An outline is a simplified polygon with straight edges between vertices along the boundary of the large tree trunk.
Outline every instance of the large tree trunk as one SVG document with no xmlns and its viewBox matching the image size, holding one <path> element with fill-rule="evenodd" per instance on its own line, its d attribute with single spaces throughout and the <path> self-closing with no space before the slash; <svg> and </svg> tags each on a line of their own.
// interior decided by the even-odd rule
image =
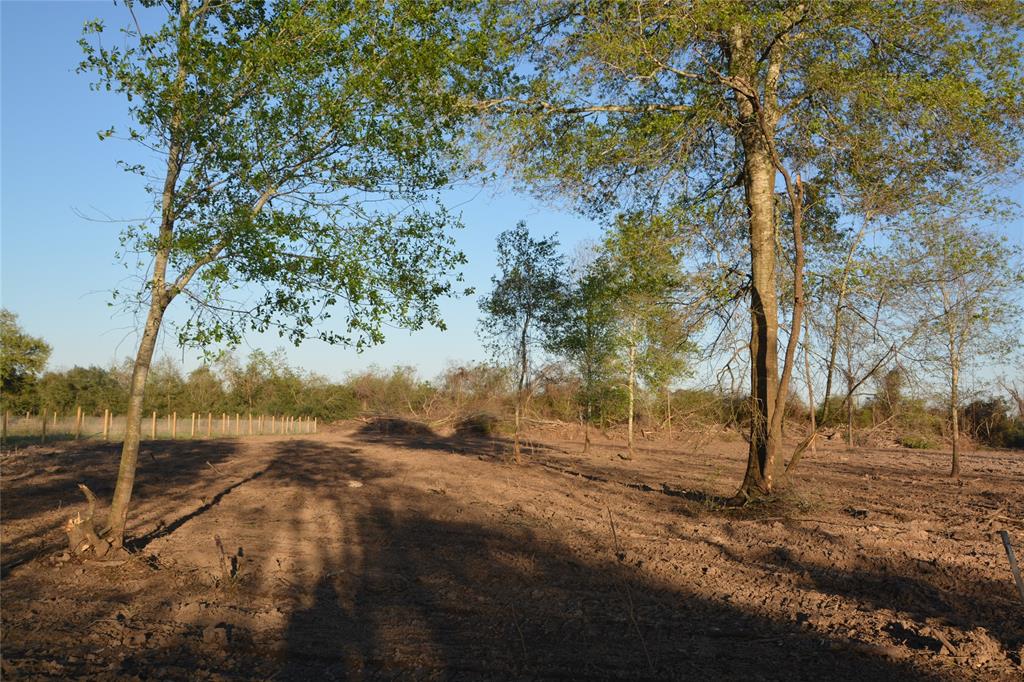
<svg viewBox="0 0 1024 682">
<path fill-rule="evenodd" d="M 739 135 L 744 154 L 745 198 L 748 212 L 751 267 L 750 297 L 751 329 L 750 345 L 751 365 L 751 426 L 747 468 L 736 499 L 743 500 L 770 494 L 774 485 L 780 422 L 773 417 L 778 394 L 778 325 L 774 195 L 776 171 L 766 137 L 774 125 L 772 114 L 760 110 L 764 102 L 758 102 L 757 55 L 747 29 L 737 26 L 728 31 L 729 76 L 734 80 L 734 95 L 741 127 Z"/>
<path fill-rule="evenodd" d="M 772 428 L 778 385 L 777 336 L 778 332 L 773 205 L 774 171 L 764 152 L 748 154 L 747 167 L 747 200 L 750 213 L 751 279 L 751 412 L 750 441 L 747 470 L 739 493 L 745 498 L 771 493 L 774 485 L 776 450 L 779 437 L 778 430 Z"/>
<path fill-rule="evenodd" d="M 112 500 L 108 518 L 109 532 L 106 539 L 115 549 L 123 546 L 125 526 L 134 483 L 141 437 L 141 422 L 146 383 L 167 302 L 163 284 L 163 272 L 166 266 L 166 254 L 160 254 L 157 259 L 161 266 L 156 269 L 160 277 L 154 276 L 154 287 L 149 312 L 135 360 L 129 392 L 124 439 L 115 490 Z"/>
</svg>

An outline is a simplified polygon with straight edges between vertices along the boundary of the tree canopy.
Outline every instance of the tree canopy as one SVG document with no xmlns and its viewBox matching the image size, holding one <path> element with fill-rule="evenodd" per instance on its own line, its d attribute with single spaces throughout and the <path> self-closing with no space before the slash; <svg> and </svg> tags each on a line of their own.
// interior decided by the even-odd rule
<svg viewBox="0 0 1024 682">
<path fill-rule="evenodd" d="M 0 309 L 0 392 L 3 398 L 3 408 L 11 406 L 12 400 L 16 400 L 30 385 L 34 383 L 45 367 L 52 349 L 42 338 L 34 337 L 25 332 L 17 322 L 17 316 L 6 309 Z M 22 406 L 13 405 L 16 409 Z"/>
<path fill-rule="evenodd" d="M 852 214 L 892 217 L 920 205 L 947 205 L 984 192 L 992 180 L 1016 169 L 1022 147 L 1024 7 L 1012 0 L 977 3 L 915 1 L 890 3 L 868 1 L 740 3 L 711 0 L 687 3 L 559 3 L 525 0 L 504 5 L 508 24 L 529 27 L 509 31 L 508 51 L 526 62 L 503 92 L 478 104 L 494 116 L 490 135 L 522 182 L 544 195 L 565 197 L 583 211 L 602 217 L 633 209 L 672 215 L 680 231 L 700 234 L 705 257 L 730 272 L 745 274 L 737 283 L 750 302 L 750 388 L 753 410 L 750 457 L 740 499 L 771 492 L 803 309 L 804 221 L 809 198 Z M 783 351 L 779 342 L 779 270 L 791 271 L 789 338 Z"/>
</svg>

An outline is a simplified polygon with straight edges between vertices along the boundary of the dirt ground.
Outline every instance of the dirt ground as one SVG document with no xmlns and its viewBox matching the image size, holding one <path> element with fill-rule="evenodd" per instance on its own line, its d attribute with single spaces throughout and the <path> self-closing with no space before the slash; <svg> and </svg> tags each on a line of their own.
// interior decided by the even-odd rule
<svg viewBox="0 0 1024 682">
<path fill-rule="evenodd" d="M 572 434 L 536 433 L 525 466 L 507 464 L 505 441 L 457 434 L 437 434 L 409 422 L 347 423 L 318 435 L 144 444 L 131 529 L 134 558 L 117 566 L 81 563 L 62 555 L 64 520 L 85 507 L 75 485 L 81 480 L 109 499 L 119 451 L 115 444 L 68 444 L 17 451 L 2 460 L 2 678 L 165 679 L 608 679 L 1022 679 L 1024 614 L 996 530 L 1007 528 L 1024 556 L 1024 453 L 968 453 L 962 486 L 945 478 L 949 456 L 933 452 L 826 448 L 805 459 L 783 505 L 735 510 L 720 506 L 742 477 L 744 442 L 644 441 L 634 462 L 619 457 L 623 444 L 600 440 L 586 457 Z"/>
</svg>

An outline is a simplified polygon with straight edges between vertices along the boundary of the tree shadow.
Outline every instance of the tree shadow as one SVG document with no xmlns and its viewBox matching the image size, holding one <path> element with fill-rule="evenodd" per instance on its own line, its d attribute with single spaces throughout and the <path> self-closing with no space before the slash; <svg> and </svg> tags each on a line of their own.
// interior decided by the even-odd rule
<svg viewBox="0 0 1024 682">
<path fill-rule="evenodd" d="M 207 539 L 212 517 L 203 515 L 215 506 L 225 528 L 240 518 L 255 528 L 245 544 L 246 560 L 291 555 L 300 562 L 277 581 L 239 585 L 237 593 L 197 583 L 197 571 L 169 572 L 158 595 L 117 584 L 72 591 L 65 618 L 42 650 L 31 633 L 39 630 L 32 602 L 47 595 L 48 583 L 15 578 L 20 624 L 15 637 L 5 636 L 5 654 L 45 666 L 57 659 L 66 677 L 190 679 L 215 675 L 248 679 L 436 678 L 455 679 L 749 679 L 912 680 L 936 678 L 935 667 L 919 668 L 922 658 L 891 660 L 882 648 L 770 618 L 638 566 L 637 557 L 603 536 L 600 544 L 574 526 L 555 530 L 523 515 L 506 516 L 468 507 L 457 497 L 406 485 L 389 460 L 361 456 L 357 449 L 309 439 L 281 442 L 231 472 L 239 481 L 227 484 L 221 475 L 198 476 L 182 496 L 162 486 L 157 489 L 176 498 L 169 506 L 146 500 L 142 506 L 173 520 L 161 538 L 181 546 Z M 734 562 L 800 562 L 790 554 L 758 554 L 751 550 L 734 555 Z M 217 613 L 208 621 L 190 617 L 173 620 L 166 614 L 182 603 Z M 861 600 L 860 587 L 830 583 L 812 574 L 824 590 Z M 240 506 L 236 492 L 244 483 L 258 487 L 257 499 Z M 261 625 L 255 613 L 268 604 L 281 618 Z M 185 498 L 209 500 L 182 513 Z M 310 552 L 295 552 L 297 538 L 313 546 Z M 188 529 L 188 521 L 205 521 L 205 529 Z M 880 609 L 891 594 L 867 602 Z M 212 471 L 197 459 L 199 471 Z M 895 628 L 887 637 L 905 636 Z"/>
<path fill-rule="evenodd" d="M 945 622 L 964 632 L 980 627 L 985 629 L 1014 663 L 1021 666 L 1020 652 L 1024 646 L 1024 620 L 1010 615 L 1019 610 L 1011 580 L 999 581 L 972 575 L 970 569 L 949 562 L 940 566 L 923 560 L 879 558 L 859 553 L 850 561 L 852 567 L 799 558 L 783 546 L 766 549 L 738 549 L 739 543 L 728 546 L 719 542 L 707 541 L 733 561 L 762 567 L 770 571 L 781 569 L 801 576 L 819 591 L 865 605 L 874 610 L 888 609 L 905 614 L 919 622 Z M 942 642 L 916 634 L 909 638 L 900 622 L 892 622 L 884 627 L 895 639 L 923 645 L 919 648 L 942 647 Z M 808 536 L 810 540 L 823 544 L 844 545 L 846 540 L 821 530 L 791 526 L 789 531 Z"/>
<path fill-rule="evenodd" d="M 91 443 L 66 444 L 5 459 L 0 510 L 3 521 L 2 549 L 4 560 L 0 575 L 7 577 L 10 572 L 36 556 L 59 550 L 64 542 L 63 525 L 76 509 L 84 509 L 85 502 L 77 486 L 81 482 L 87 483 L 101 501 L 100 514 L 106 513 L 103 507 L 113 493 L 120 456 L 121 443 Z M 200 496 L 197 491 L 205 487 L 207 475 L 239 453 L 239 442 L 231 440 L 199 441 L 168 441 L 144 441 L 140 450 L 131 523 L 133 529 L 153 523 L 182 504 Z"/>
<path fill-rule="evenodd" d="M 480 460 L 511 461 L 513 441 L 507 438 L 484 434 L 470 426 L 459 427 L 458 423 L 452 435 L 446 436 L 439 434 L 425 423 L 398 417 L 379 417 L 369 421 L 356 431 L 353 437 L 358 441 L 380 445 L 390 445 L 409 449 L 434 451 L 463 456 L 471 456 Z M 521 451 L 527 458 L 547 452 L 561 452 L 557 448 L 525 438 L 521 443 Z"/>
<path fill-rule="evenodd" d="M 346 677 L 539 678 L 664 679 L 668 678 L 923 679 L 930 677 L 907 662 L 892 661 L 800 629 L 799 625 L 772 621 L 721 601 L 712 601 L 684 589 L 671 589 L 645 578 L 620 556 L 586 557 L 582 548 L 544 537 L 530 527 L 462 521 L 457 503 L 382 480 L 390 497 L 401 504 L 362 500 L 354 513 L 351 497 L 323 488 L 316 492 L 352 518 L 352 528 L 342 550 L 321 552 L 307 602 L 292 613 L 285 631 L 285 651 L 275 679 L 333 679 Z M 313 454 L 277 472 L 309 480 L 321 477 L 320 468 L 337 466 Z M 373 477 L 364 464 L 349 474 Z"/>
</svg>

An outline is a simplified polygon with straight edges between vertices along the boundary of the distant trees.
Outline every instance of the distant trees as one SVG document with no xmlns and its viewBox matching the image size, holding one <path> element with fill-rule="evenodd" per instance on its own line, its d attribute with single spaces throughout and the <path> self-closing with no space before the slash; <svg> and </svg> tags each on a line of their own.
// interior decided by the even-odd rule
<svg viewBox="0 0 1024 682">
<path fill-rule="evenodd" d="M 926 331 L 917 337 L 917 359 L 924 369 L 941 378 L 946 387 L 952 447 L 951 477 L 960 477 L 960 387 L 962 373 L 966 366 L 988 357 L 1006 356 L 1020 347 L 1022 309 L 1016 297 L 1024 280 L 1020 248 L 997 236 L 954 219 L 921 217 L 915 230 L 898 241 L 896 249 L 907 270 L 906 314 L 920 323 Z"/>
<path fill-rule="evenodd" d="M 480 309 L 484 314 L 479 327 L 480 335 L 496 357 L 510 358 L 515 369 L 516 392 L 513 446 L 513 458 L 516 463 L 521 463 L 520 431 L 529 394 L 531 374 L 530 357 L 534 350 L 551 346 L 555 341 L 555 333 L 566 297 L 565 261 L 558 249 L 558 241 L 554 236 L 538 239 L 531 237 L 525 223 L 519 222 L 515 228 L 501 233 L 497 238 L 498 274 L 492 277 L 493 290 L 479 301 Z"/>
<path fill-rule="evenodd" d="M 51 347 L 43 339 L 29 335 L 19 326 L 16 315 L 6 309 L 0 309 L 0 404 L 5 409 L 29 409 L 33 408 L 32 390 L 51 353 Z"/>
<path fill-rule="evenodd" d="M 108 409 L 115 413 L 123 413 L 127 404 L 127 386 L 121 372 L 96 366 L 84 367 L 75 366 L 68 370 L 49 372 L 41 378 L 39 390 L 41 409 L 70 414 L 79 407 L 87 414 L 96 414 Z"/>
</svg>

